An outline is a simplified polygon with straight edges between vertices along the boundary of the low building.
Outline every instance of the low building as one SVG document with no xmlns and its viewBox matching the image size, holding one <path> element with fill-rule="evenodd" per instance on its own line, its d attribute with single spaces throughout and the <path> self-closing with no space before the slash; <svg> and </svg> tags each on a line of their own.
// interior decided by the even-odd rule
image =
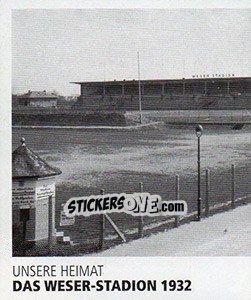
<svg viewBox="0 0 251 300">
<path fill-rule="evenodd" d="M 34 107 L 57 107 L 57 104 L 58 96 L 53 93 L 50 93 L 45 90 L 41 91 L 33 91 L 29 90 L 28 93 L 25 94 L 18 97 L 18 102 L 19 106 Z"/>
</svg>

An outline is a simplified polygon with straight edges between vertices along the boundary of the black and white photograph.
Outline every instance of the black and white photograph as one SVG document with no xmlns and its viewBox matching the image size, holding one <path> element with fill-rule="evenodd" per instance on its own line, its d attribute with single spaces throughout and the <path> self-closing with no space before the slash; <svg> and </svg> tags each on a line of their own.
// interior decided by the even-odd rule
<svg viewBox="0 0 251 300">
<path fill-rule="evenodd" d="M 93 277 L 101 278 L 108 267 L 98 260 L 122 258 L 124 267 L 131 257 L 155 267 L 154 259 L 185 259 L 189 262 L 211 259 L 217 265 L 216 259 L 234 259 L 234 265 L 240 263 L 233 280 L 238 281 L 245 260 L 250 263 L 251 245 L 251 158 L 250 154 L 251 144 L 251 8 L 225 7 L 116 7 L 58 7 L 45 7 L 11 9 L 11 66 L 10 125 L 11 129 L 10 154 L 10 222 L 9 259 L 16 261 L 11 270 L 14 280 L 12 290 L 17 297 L 32 292 L 47 292 L 46 299 L 51 299 L 47 291 L 76 292 L 75 300 L 88 291 L 89 298 L 92 290 L 106 292 L 104 300 L 111 291 L 120 292 L 120 298 L 133 295 L 130 299 L 167 299 L 179 291 L 183 298 L 179 298 L 177 293 L 173 299 L 185 299 L 196 289 L 193 278 L 167 278 L 155 279 L 140 274 L 131 280 L 99 280 L 92 284 Z M 51 269 L 43 267 L 43 276 L 53 277 L 54 273 L 63 277 L 85 277 L 81 283 L 66 282 L 64 286 L 38 280 L 32 283 L 21 281 L 32 276 L 40 276 L 40 268 L 29 265 L 29 259 L 50 263 Z M 245 289 L 239 294 L 240 283 L 249 281 L 251 276 L 241 279 L 237 289 L 225 291 L 221 299 L 249 299 Z M 55 264 L 58 258 L 60 262 L 75 261 L 68 269 Z M 197 294 L 192 299 L 205 299 Z M 53 259 L 57 270 L 53 270 Z M 89 265 L 88 260 L 96 262 Z"/>
</svg>

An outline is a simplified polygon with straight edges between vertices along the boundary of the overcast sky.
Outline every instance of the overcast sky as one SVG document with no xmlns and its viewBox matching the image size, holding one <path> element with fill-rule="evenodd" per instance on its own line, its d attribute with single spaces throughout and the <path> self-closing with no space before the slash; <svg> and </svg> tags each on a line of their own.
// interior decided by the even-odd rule
<svg viewBox="0 0 251 300">
<path fill-rule="evenodd" d="M 28 10 L 13 10 L 12 17 L 12 54 L 13 58 L 12 89 L 14 93 L 21 93 L 30 90 L 55 90 L 64 95 L 79 94 L 79 86 L 69 83 L 73 81 L 88 81 L 132 79 L 138 79 L 137 58 L 137 50 L 140 54 L 141 79 L 191 78 L 195 74 L 235 74 L 235 76 L 251 76 L 250 66 L 251 60 L 251 9 L 140 9 L 124 9 L 120 10 L 110 9 L 88 9 L 84 10 L 62 9 L 49 10 L 35 9 Z"/>
</svg>

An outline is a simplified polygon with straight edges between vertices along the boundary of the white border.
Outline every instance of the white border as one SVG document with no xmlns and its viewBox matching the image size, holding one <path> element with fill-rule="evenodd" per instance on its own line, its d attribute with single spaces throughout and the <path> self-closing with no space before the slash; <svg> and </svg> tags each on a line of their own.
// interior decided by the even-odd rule
<svg viewBox="0 0 251 300">
<path fill-rule="evenodd" d="M 111 1 L 107 0 L 99 1 L 53 0 L 55 1 L 22 0 L 16 1 L 0 0 L 0 87 L 1 104 L 0 115 L 1 124 L 0 129 L 0 136 L 1 140 L 0 155 L 1 160 L 0 165 L 1 190 L 0 211 L 0 266 L 1 299 L 33 299 L 34 295 L 38 299 L 107 299 L 157 299 L 232 299 L 250 299 L 251 290 L 250 285 L 250 257 L 218 257 L 162 258 L 158 257 L 144 258 L 126 258 L 122 257 L 110 258 L 70 257 L 64 258 L 60 257 L 54 258 L 45 257 L 41 258 L 12 258 L 11 249 L 11 143 L 11 9 L 46 8 L 152 8 L 250 8 L 251 4 L 249 0 L 238 1 L 234 0 L 195 1 L 171 1 L 163 0 L 155 1 L 147 0 L 139 1 L 131 0 Z M 111 293 L 106 295 L 102 294 L 64 293 L 57 294 L 11 293 L 12 287 L 12 264 L 54 264 L 70 263 L 77 264 L 105 264 L 105 270 L 104 277 L 116 279 L 121 278 L 129 279 L 137 278 L 170 279 L 176 276 L 191 279 L 194 283 L 195 290 L 190 294 L 156 294 L 146 293 L 142 294 L 132 293 Z"/>
</svg>

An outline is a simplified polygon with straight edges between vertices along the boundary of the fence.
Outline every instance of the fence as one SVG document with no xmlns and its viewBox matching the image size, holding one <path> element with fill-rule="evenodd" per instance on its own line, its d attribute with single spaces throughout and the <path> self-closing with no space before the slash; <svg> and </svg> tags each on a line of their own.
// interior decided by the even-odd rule
<svg viewBox="0 0 251 300">
<path fill-rule="evenodd" d="M 152 180 L 147 176 L 143 177 L 144 181 L 132 182 L 128 179 L 120 189 L 115 190 L 106 185 L 106 190 L 101 193 L 119 193 L 124 192 L 128 193 L 141 192 L 148 192 L 151 194 L 159 194 L 163 200 L 173 200 L 178 199 L 187 201 L 188 207 L 188 215 L 180 217 L 160 216 L 156 217 L 142 216 L 136 217 L 123 213 L 114 213 L 101 215 L 95 215 L 88 217 L 78 217 L 74 226 L 62 228 L 77 244 L 82 245 L 81 251 L 84 253 L 108 248 L 119 243 L 134 239 L 141 238 L 150 234 L 180 226 L 180 225 L 197 219 L 197 174 L 187 176 L 173 175 L 158 176 L 158 182 Z M 220 172 L 214 169 L 204 169 L 201 173 L 201 194 L 202 198 L 201 209 L 201 218 L 207 217 L 215 213 L 227 210 L 233 208 L 239 204 L 251 201 L 250 180 L 250 166 L 236 166 L 232 165 L 227 169 Z M 99 194 L 99 189 L 95 193 L 93 188 L 92 195 Z"/>
<path fill-rule="evenodd" d="M 230 175 L 228 179 L 224 184 L 228 186 L 229 191 L 229 195 L 226 195 L 224 201 L 219 202 L 212 198 L 216 191 L 213 191 L 213 187 L 209 169 L 204 170 L 204 174 L 202 176 L 203 180 L 204 192 L 201 211 L 201 217 L 207 217 L 217 212 L 226 210 L 232 208 L 242 203 L 249 202 L 251 199 L 251 194 L 245 191 L 246 195 L 236 198 L 236 186 L 239 181 L 236 177 L 235 166 L 232 164 L 229 171 Z M 176 227 L 189 221 L 197 220 L 198 211 L 194 209 L 194 202 L 192 208 L 186 216 L 166 217 L 165 216 L 166 220 L 161 220 L 160 222 L 152 223 L 145 224 L 146 217 L 140 216 L 136 230 L 131 230 L 131 234 L 133 237 L 142 238 L 146 234 L 148 234 L 159 229 Z M 180 179 L 179 175 L 175 175 L 175 200 L 180 200 Z M 105 227 L 101 226 L 102 234 L 101 233 L 102 240 L 100 250 L 107 248 L 108 245 L 105 245 L 106 232 Z M 143 193 L 144 187 L 143 182 L 139 182 L 139 191 Z M 128 239 L 130 239 L 130 233 L 128 230 Z M 122 233 L 118 228 L 120 237 Z M 134 234 L 137 230 L 137 236 Z M 109 241 L 108 239 L 106 241 L 109 245 Z M 103 216 L 107 217 L 107 214 Z M 125 240 L 122 238 L 124 242 Z"/>
<path fill-rule="evenodd" d="M 56 209 L 57 229 L 63 230 L 65 235 L 69 236 L 74 244 L 67 244 L 61 243 L 56 247 L 52 238 L 51 231 L 51 226 L 49 227 L 48 246 L 43 249 L 45 255 L 75 255 L 81 253 L 97 252 L 126 241 L 143 237 L 160 231 L 172 229 L 188 222 L 197 220 L 197 176 L 180 176 L 175 174 L 162 178 L 155 190 L 149 188 L 148 176 L 144 178 L 145 183 L 140 180 L 131 192 L 148 192 L 151 194 L 156 194 L 156 190 L 166 182 L 167 186 L 163 187 L 169 192 L 163 193 L 163 189 L 160 194 L 163 200 L 183 200 L 187 201 L 188 207 L 188 214 L 184 216 L 173 217 L 171 216 L 155 216 L 157 217 L 142 216 L 134 217 L 124 213 L 108 213 L 86 217 L 81 216 L 77 217 L 74 225 L 64 226 L 59 226 L 59 216 L 62 210 L 62 203 L 57 204 L 58 208 Z M 219 174 L 216 170 L 205 169 L 201 174 L 201 194 L 202 198 L 201 209 L 201 219 L 206 218 L 213 214 L 235 208 L 237 206 L 244 203 L 249 203 L 251 199 L 250 182 L 250 166 L 243 167 L 232 165 L 228 169 Z M 101 194 L 117 192 L 106 189 L 102 189 Z M 38 255 L 33 251 L 28 251 L 25 255 Z M 92 194 L 100 194 L 100 191 L 98 191 Z M 131 193 L 127 188 L 126 193 Z M 51 209 L 49 206 L 49 216 Z"/>
</svg>

